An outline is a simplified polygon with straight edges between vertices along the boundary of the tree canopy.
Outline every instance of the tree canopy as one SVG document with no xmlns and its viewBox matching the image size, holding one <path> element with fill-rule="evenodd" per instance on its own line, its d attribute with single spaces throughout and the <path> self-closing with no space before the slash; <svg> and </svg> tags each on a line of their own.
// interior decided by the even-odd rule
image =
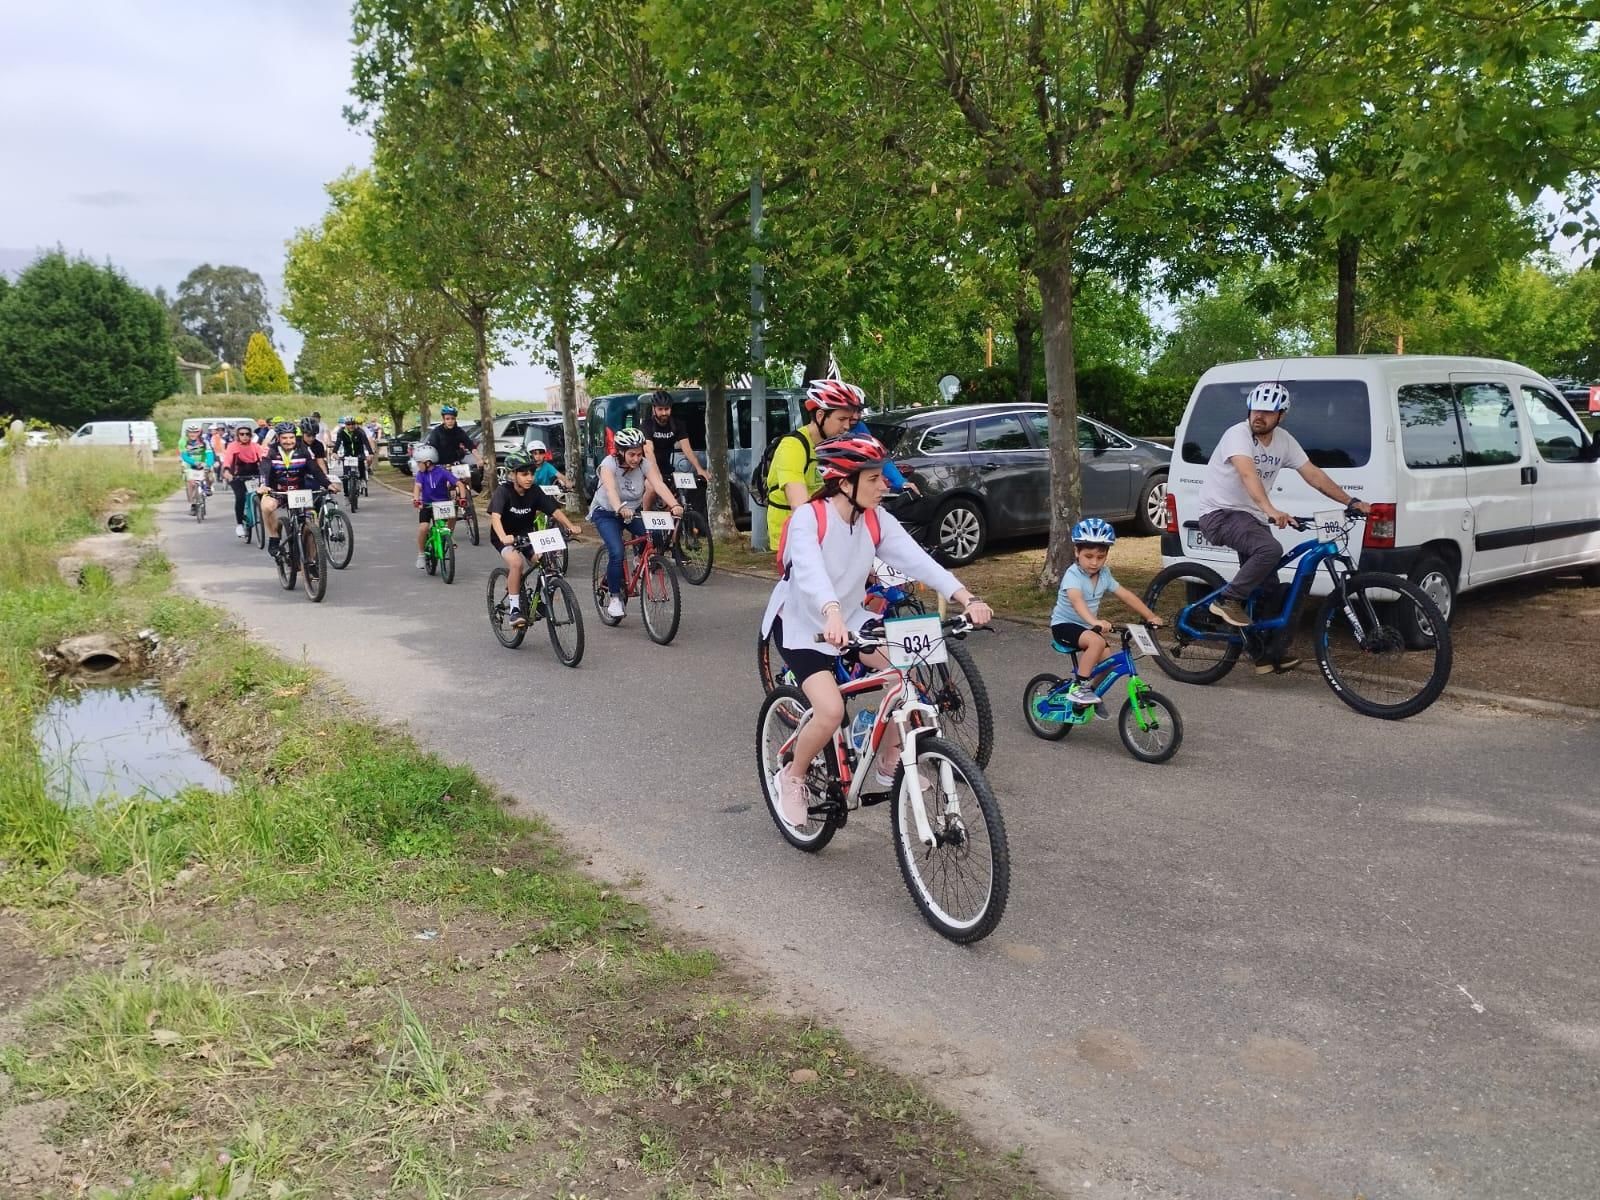
<svg viewBox="0 0 1600 1200">
<path fill-rule="evenodd" d="M 287 372 L 281 358 L 265 333 L 258 331 L 251 335 L 247 344 L 242 370 L 247 390 L 254 393 L 277 394 L 287 393 L 291 390 Z"/>
<path fill-rule="evenodd" d="M 178 325 L 207 347 L 209 356 L 218 356 L 236 367 L 242 365 L 251 334 L 260 330 L 270 339 L 273 333 L 265 285 L 259 274 L 240 266 L 204 264 L 191 271 L 179 285 L 172 309 Z"/>
</svg>

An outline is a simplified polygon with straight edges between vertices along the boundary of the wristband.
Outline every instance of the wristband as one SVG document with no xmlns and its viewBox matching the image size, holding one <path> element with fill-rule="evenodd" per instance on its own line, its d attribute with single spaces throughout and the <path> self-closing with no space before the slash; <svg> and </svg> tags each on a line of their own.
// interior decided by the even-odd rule
<svg viewBox="0 0 1600 1200">
<path fill-rule="evenodd" d="M 821 613 L 825 617 L 830 607 L 842 613 L 842 605 L 836 600 L 826 602 L 821 608 Z"/>
</svg>

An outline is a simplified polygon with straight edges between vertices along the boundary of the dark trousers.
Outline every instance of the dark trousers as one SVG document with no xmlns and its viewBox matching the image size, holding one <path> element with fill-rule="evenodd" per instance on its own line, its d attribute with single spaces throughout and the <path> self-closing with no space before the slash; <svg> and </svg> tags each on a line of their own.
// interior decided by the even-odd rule
<svg viewBox="0 0 1600 1200">
<path fill-rule="evenodd" d="M 245 479 L 238 477 L 234 477 L 229 484 L 234 494 L 234 507 L 236 524 L 244 524 L 245 520 L 246 500 L 247 496 Z"/>
<path fill-rule="evenodd" d="M 1238 510 L 1217 510 L 1202 516 L 1198 523 L 1201 532 L 1210 543 L 1234 549 L 1241 559 L 1238 572 L 1222 593 L 1222 598 L 1244 602 L 1252 592 L 1272 576 L 1283 551 L 1268 525 L 1251 513 Z"/>
</svg>

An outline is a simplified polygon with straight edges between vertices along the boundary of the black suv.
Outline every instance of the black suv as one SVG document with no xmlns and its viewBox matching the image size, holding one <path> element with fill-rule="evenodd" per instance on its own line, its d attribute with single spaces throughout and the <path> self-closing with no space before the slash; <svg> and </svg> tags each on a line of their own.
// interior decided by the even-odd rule
<svg viewBox="0 0 1600 1200">
<path fill-rule="evenodd" d="M 889 510 L 919 538 L 955 566 L 972 561 L 989 540 L 1046 531 L 1049 525 L 1048 409 L 1042 404 L 1009 403 L 900 410 L 869 417 L 868 429 L 888 447 L 898 468 L 922 490 L 919 498 L 907 492 L 888 501 Z M 1164 526 L 1166 486 L 1171 448 L 1129 436 L 1090 418 L 1079 417 L 1078 430 L 1084 513 L 1113 521 L 1132 521 L 1138 534 L 1154 535 Z"/>
</svg>

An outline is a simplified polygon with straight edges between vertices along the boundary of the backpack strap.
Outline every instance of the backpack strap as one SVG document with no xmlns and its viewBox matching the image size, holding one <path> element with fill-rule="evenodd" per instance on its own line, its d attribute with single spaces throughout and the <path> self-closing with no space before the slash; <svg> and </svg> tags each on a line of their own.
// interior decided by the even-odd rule
<svg viewBox="0 0 1600 1200">
<path fill-rule="evenodd" d="M 802 444 L 805 455 L 802 473 L 808 470 L 814 458 L 812 444 L 809 438 L 801 430 L 791 430 L 779 435 L 774 444 L 771 458 L 775 459 L 777 450 L 785 439 L 798 438 Z M 789 505 L 784 497 L 783 489 L 774 483 L 766 482 L 767 506 L 779 509 L 790 509 Z M 767 474 L 771 474 L 771 460 L 769 459 Z M 777 494 L 776 500 L 773 493 Z"/>
<path fill-rule="evenodd" d="M 822 545 L 827 529 L 828 511 L 829 505 L 825 499 L 817 499 L 809 503 L 816 517 L 818 545 Z M 882 536 L 881 523 L 876 509 L 863 509 L 864 523 L 872 539 L 875 551 L 881 544 Z M 776 554 L 777 565 L 784 578 L 789 578 L 789 567 L 784 564 L 784 557 L 788 535 L 793 519 L 792 517 L 783 526 Z"/>
</svg>

